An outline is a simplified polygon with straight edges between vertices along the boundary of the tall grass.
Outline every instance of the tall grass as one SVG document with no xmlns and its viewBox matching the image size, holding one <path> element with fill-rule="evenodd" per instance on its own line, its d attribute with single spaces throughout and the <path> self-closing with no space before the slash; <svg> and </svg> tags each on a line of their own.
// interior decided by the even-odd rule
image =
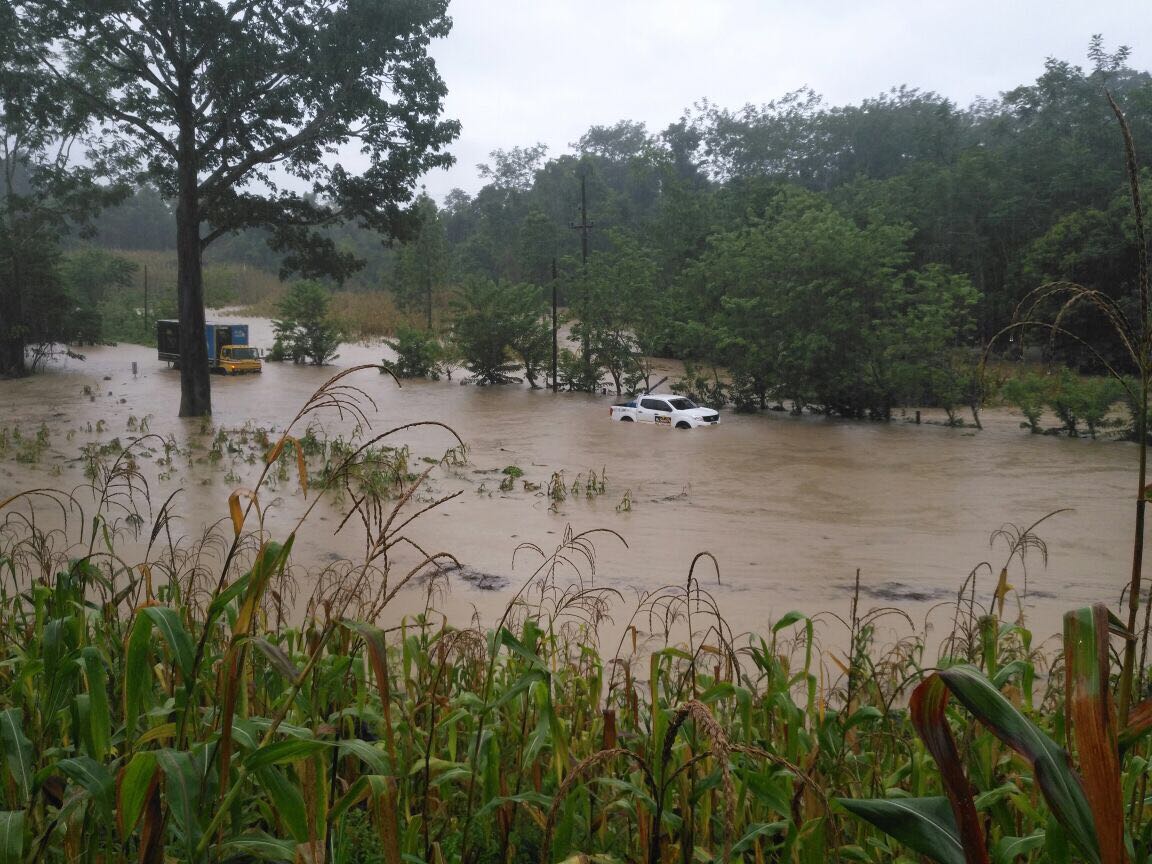
<svg viewBox="0 0 1152 864">
<path fill-rule="evenodd" d="M 258 482 L 221 500 L 221 520 L 200 537 L 180 536 L 178 496 L 154 502 L 134 451 L 164 446 L 152 436 L 92 460 L 88 487 L 68 494 L 33 489 L 0 502 L 0 746 L 0 862 L 81 861 L 490 862 L 607 861 L 893 861 L 907 854 L 903 839 L 847 814 L 845 801 L 939 798 L 938 815 L 969 792 L 984 850 L 997 861 L 1061 860 L 1063 814 L 1040 792 L 1042 768 L 944 698 L 936 668 L 953 665 L 1057 741 L 1065 737 L 1064 692 L 1092 698 L 1050 676 L 1021 618 L 1002 618 L 1010 573 L 1038 542 L 1030 529 L 1006 532 L 1010 550 L 995 588 L 979 598 L 973 578 L 957 598 L 954 632 L 934 647 L 921 628 L 889 645 L 879 638 L 886 619 L 911 623 L 899 610 L 853 608 L 848 619 L 825 618 L 848 650 L 821 650 L 817 619 L 791 612 L 753 634 L 733 634 L 708 586 L 720 578 L 715 559 L 702 552 L 679 583 L 628 601 L 597 571 L 597 546 L 623 540 L 612 532 L 566 533 L 554 550 L 523 545 L 515 558 L 533 565 L 495 623 L 446 622 L 435 610 L 436 586 L 451 574 L 452 555 L 415 544 L 407 529 L 447 499 L 429 496 L 424 484 L 436 466 L 383 487 L 370 478 L 401 451 L 384 449 L 396 430 L 373 431 L 371 405 L 348 370 L 321 388 L 266 450 Z M 302 574 L 292 563 L 301 525 L 339 489 L 347 512 L 337 531 L 360 530 L 363 553 L 320 574 Z M 1116 769 L 1130 850 L 1143 861 L 1152 847 L 1142 788 L 1147 756 L 1135 729 L 1119 733 L 1126 750 Z M 273 535 L 266 513 L 276 475 L 290 470 L 307 502 L 296 526 Z M 340 414 L 363 430 L 355 442 L 319 443 L 309 424 L 324 411 Z M 957 782 L 934 744 L 917 737 L 928 716 L 969 771 Z M 388 609 L 404 587 L 427 592 L 425 613 L 397 621 Z M 1111 665 L 1088 676 L 1080 665 L 1068 675 L 1108 690 Z M 602 645 L 608 615 L 621 616 L 620 640 Z M 291 596 L 310 588 L 305 616 L 293 618 Z M 306 459 L 322 448 L 328 471 L 309 473 Z M 461 454 L 452 431 L 440 426 L 453 457 Z"/>
</svg>

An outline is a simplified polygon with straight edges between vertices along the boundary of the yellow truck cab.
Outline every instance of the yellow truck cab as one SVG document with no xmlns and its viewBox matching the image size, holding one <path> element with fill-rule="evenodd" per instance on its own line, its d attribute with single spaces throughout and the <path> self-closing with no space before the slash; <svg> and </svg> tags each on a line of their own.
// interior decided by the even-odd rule
<svg viewBox="0 0 1152 864">
<path fill-rule="evenodd" d="M 256 348 L 246 345 L 226 345 L 221 347 L 216 365 L 218 370 L 224 374 L 262 373 L 262 363 Z"/>
</svg>

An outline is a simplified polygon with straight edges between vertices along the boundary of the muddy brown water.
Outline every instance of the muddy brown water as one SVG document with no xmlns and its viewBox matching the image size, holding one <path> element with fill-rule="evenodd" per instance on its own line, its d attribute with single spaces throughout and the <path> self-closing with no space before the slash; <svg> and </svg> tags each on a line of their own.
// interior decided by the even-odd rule
<svg viewBox="0 0 1152 864">
<path fill-rule="evenodd" d="M 862 606 L 899 606 L 922 626 L 927 617 L 940 632 L 951 618 L 943 609 L 972 569 L 986 560 L 998 571 L 1008 547 L 989 536 L 1007 523 L 1024 526 L 1057 509 L 1069 508 L 1037 529 L 1047 544 L 1047 565 L 1034 550 L 1027 559 L 1026 616 L 1039 637 L 1057 632 L 1063 611 L 1100 600 L 1115 604 L 1128 577 L 1137 451 L 1132 444 L 1028 435 L 1011 411 L 989 411 L 984 431 L 902 422 L 875 424 L 773 414 L 742 416 L 725 411 L 719 428 L 684 431 L 608 422 L 611 395 L 557 394 L 515 386 L 480 388 L 453 381 L 396 383 L 370 369 L 352 379 L 376 402 L 375 431 L 427 420 L 446 423 L 468 444 L 469 465 L 434 471 L 430 494 L 463 494 L 416 521 L 408 532 L 424 549 L 456 554 L 471 579 L 454 578 L 437 605 L 462 623 L 474 614 L 491 623 L 540 560 L 515 548 L 524 542 L 552 550 L 567 530 L 612 529 L 628 542 L 601 533 L 595 543 L 595 584 L 615 588 L 622 596 L 611 613 L 620 627 L 641 595 L 668 584 L 683 584 L 696 553 L 711 552 L 720 572 L 703 560 L 696 568 L 735 633 L 762 632 L 789 609 L 847 615 L 856 571 L 861 570 Z M 149 417 L 149 430 L 180 442 L 205 441 L 199 420 L 179 420 L 179 374 L 156 359 L 154 349 L 123 345 L 90 349 L 84 362 L 66 359 L 30 379 L 0 382 L 0 424 L 30 435 L 44 422 L 52 432 L 50 449 L 36 466 L 18 463 L 10 455 L 0 463 L 0 498 L 37 485 L 69 488 L 83 480 L 78 447 L 87 439 L 129 441 L 129 417 Z M 261 376 L 213 379 L 213 423 L 233 430 L 248 422 L 281 429 L 314 390 L 342 367 L 377 362 L 389 352 L 381 346 L 344 345 L 334 368 L 268 364 Z M 227 516 L 229 492 L 254 482 L 256 467 L 226 460 L 221 465 L 180 466 L 168 481 L 153 479 L 154 500 L 182 486 L 176 507 L 188 532 Z M 328 503 L 315 513 L 296 550 L 296 562 L 311 569 L 359 551 L 362 543 L 350 530 L 331 536 L 341 511 Z M 590 499 L 581 493 L 551 509 L 542 491 L 555 471 L 570 483 L 591 469 L 606 474 L 606 492 Z M 421 426 L 398 436 L 418 456 L 437 457 L 455 443 L 443 429 Z M 268 524 L 274 533 L 287 531 L 301 503 L 291 484 L 282 484 Z M 423 607 L 425 591 L 414 583 L 385 611 L 384 624 Z M 511 464 L 525 471 L 512 492 L 499 491 L 500 471 Z M 270 345 L 268 322 L 251 318 L 254 345 Z M 977 582 L 977 599 L 986 603 L 995 585 L 986 571 Z M 1025 572 L 1015 564 L 1011 581 L 1022 590 Z M 525 491 L 523 481 L 541 485 L 539 492 Z M 617 511 L 627 493 L 632 510 Z"/>
</svg>

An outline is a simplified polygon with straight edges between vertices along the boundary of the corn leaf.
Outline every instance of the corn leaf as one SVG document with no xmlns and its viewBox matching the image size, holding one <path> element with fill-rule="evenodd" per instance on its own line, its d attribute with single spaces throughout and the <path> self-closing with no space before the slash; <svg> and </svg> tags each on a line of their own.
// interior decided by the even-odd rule
<svg viewBox="0 0 1152 864">
<path fill-rule="evenodd" d="M 1092 813 L 1080 777 L 1072 770 L 1069 755 L 1031 721 L 1025 717 L 974 666 L 958 665 L 937 672 L 953 694 L 989 731 L 1032 764 L 1037 784 L 1054 815 L 1090 864 L 1102 864 Z"/>
<path fill-rule="evenodd" d="M 223 859 L 235 857 L 242 859 L 253 858 L 266 861 L 285 862 L 293 862 L 296 858 L 296 844 L 292 841 L 275 838 L 265 834 L 250 834 L 232 838 L 215 847 Z"/>
<path fill-rule="evenodd" d="M 883 799 L 836 799 L 838 803 L 855 816 L 868 822 L 909 848 L 942 864 L 966 864 L 963 846 L 950 803 L 946 797 Z"/>
<path fill-rule="evenodd" d="M 210 624 L 232 601 L 246 590 L 251 578 L 250 570 L 215 596 L 210 605 L 208 613 L 208 620 Z"/>
<path fill-rule="evenodd" d="M 993 852 L 993 864 L 1014 864 L 1020 856 L 1025 855 L 1043 846 L 1045 842 L 1046 836 L 1044 831 L 1040 830 L 1030 835 L 1021 837 L 1013 836 L 1003 837 L 995 846 Z"/>
<path fill-rule="evenodd" d="M 290 739 L 271 743 L 259 748 L 248 756 L 245 763 L 249 770 L 256 770 L 272 765 L 299 760 L 319 752 L 330 746 L 330 742 L 314 739 Z"/>
<path fill-rule="evenodd" d="M 2 811 L 0 815 L 0 864 L 21 864 L 24 848 L 25 813 L 21 811 Z"/>
<path fill-rule="evenodd" d="M 140 611 L 160 633 L 170 650 L 178 668 L 186 680 L 190 677 L 194 658 L 193 643 L 178 613 L 173 608 L 162 606 L 147 606 Z"/>
<path fill-rule="evenodd" d="M 1085 789 L 1094 819 L 1101 858 L 1105 864 L 1123 864 L 1127 859 L 1123 838 L 1124 813 L 1114 711 L 1109 690 L 1109 628 L 1108 609 L 1103 603 L 1073 611 L 1064 615 L 1064 636 L 1066 707 L 1069 724 L 1074 735 Z"/>
<path fill-rule="evenodd" d="M 253 644 L 267 657 L 273 667 L 290 682 L 294 682 L 299 677 L 300 671 L 296 666 L 289 655 L 279 646 L 261 637 L 252 640 Z"/>
<path fill-rule="evenodd" d="M 121 837 L 126 841 L 135 829 L 151 791 L 157 775 L 156 751 L 142 751 L 136 753 L 120 772 L 117 781 L 117 799 L 116 818 Z"/>
<path fill-rule="evenodd" d="M 297 843 L 306 843 L 309 838 L 308 822 L 305 803 L 296 783 L 289 781 L 278 768 L 270 766 L 256 770 L 254 775 L 270 797 L 278 817 L 283 823 L 288 832 Z"/>
<path fill-rule="evenodd" d="M 384 720 L 385 743 L 391 760 L 396 763 L 396 747 L 392 719 L 392 709 L 390 693 L 390 681 L 387 668 L 387 648 L 383 632 L 374 626 L 360 622 L 349 621 L 344 624 L 363 639 L 377 684 Z"/>
<path fill-rule="evenodd" d="M 190 753 L 168 749 L 156 751 L 157 762 L 164 774 L 165 780 L 165 795 L 177 825 L 181 832 L 187 856 L 190 861 L 195 856 L 195 848 L 202 835 L 197 806 L 200 800 L 200 778 Z"/>
<path fill-rule="evenodd" d="M 92 756 L 97 762 L 102 762 L 107 754 L 111 730 L 111 717 L 107 689 L 107 665 L 99 650 L 91 646 L 86 646 L 82 651 L 89 696 L 89 735 L 93 750 Z"/>
<path fill-rule="evenodd" d="M 63 759 L 58 764 L 58 768 L 66 777 L 85 789 L 97 807 L 100 818 L 110 824 L 113 817 L 114 780 L 106 767 L 87 756 Z"/>
<path fill-rule="evenodd" d="M 124 695 L 125 737 L 130 742 L 136 730 L 139 718 L 142 713 L 146 694 L 151 689 L 152 679 L 150 656 L 152 627 L 149 619 L 139 612 L 133 622 L 125 652 Z"/>
<path fill-rule="evenodd" d="M 931 674 L 913 692 L 910 704 L 912 723 L 940 770 L 944 789 L 952 809 L 968 864 L 987 864 L 988 860 L 984 835 L 972 797 L 970 787 L 959 752 L 948 724 L 946 710 L 949 694 L 942 678 L 937 674 Z"/>
<path fill-rule="evenodd" d="M 1127 724 L 1124 729 L 1119 732 L 1118 740 L 1121 756 L 1150 731 L 1152 731 L 1152 698 L 1133 707 L 1130 711 Z"/>
<path fill-rule="evenodd" d="M 228 504 L 235 535 L 239 535 L 242 531 L 245 518 L 244 510 L 239 500 L 240 490 L 236 490 L 229 495 Z"/>
<path fill-rule="evenodd" d="M 9 708 L 0 713 L 0 737 L 4 750 L 6 763 L 17 791 L 17 804 L 27 806 L 33 787 L 34 764 L 32 743 L 23 732 L 23 711 L 19 708 Z"/>
</svg>

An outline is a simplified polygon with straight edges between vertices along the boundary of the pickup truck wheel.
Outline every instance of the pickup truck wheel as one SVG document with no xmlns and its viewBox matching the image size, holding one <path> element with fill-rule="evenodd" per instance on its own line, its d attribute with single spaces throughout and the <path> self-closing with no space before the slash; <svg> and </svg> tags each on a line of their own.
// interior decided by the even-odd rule
<svg viewBox="0 0 1152 864">
<path fill-rule="evenodd" d="M 680 429 L 690 429 L 691 425 L 684 421 L 680 421 L 682 422 L 677 423 L 675 428 Z"/>
<path fill-rule="evenodd" d="M 634 422 L 634 419 L 630 416 L 625 416 L 621 418 L 621 422 Z"/>
</svg>

